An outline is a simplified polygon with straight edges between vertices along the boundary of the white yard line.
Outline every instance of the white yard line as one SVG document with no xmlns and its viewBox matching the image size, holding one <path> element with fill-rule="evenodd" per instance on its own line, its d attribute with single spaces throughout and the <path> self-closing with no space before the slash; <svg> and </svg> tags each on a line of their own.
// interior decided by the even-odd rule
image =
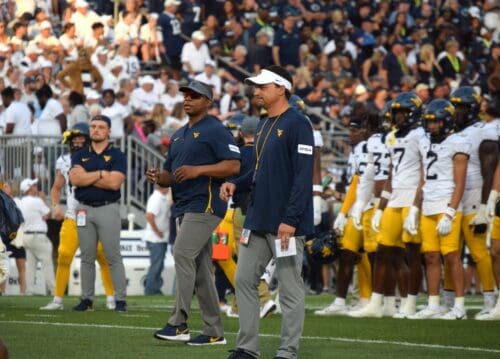
<svg viewBox="0 0 500 359">
<path fill-rule="evenodd" d="M 445 350 L 454 350 L 476 352 L 493 353 L 500 354 L 500 349 L 472 347 L 421 343 L 416 343 L 401 341 L 379 340 L 362 339 L 343 337 L 331 337 L 309 336 L 301 336 L 302 340 L 334 341 L 339 342 L 389 345 L 419 348 Z M 124 326 L 101 324 L 68 323 L 60 322 L 29 321 L 7 320 L 0 320 L 0 323 L 7 324 L 34 325 L 59 326 L 62 327 L 82 327 L 91 328 L 114 329 L 141 330 L 153 331 L 160 328 L 133 326 Z M 258 336 L 269 338 L 279 338 L 282 336 L 275 334 L 261 334 Z M 235 335 L 238 333 L 230 332 L 226 332 L 227 335 Z"/>
</svg>

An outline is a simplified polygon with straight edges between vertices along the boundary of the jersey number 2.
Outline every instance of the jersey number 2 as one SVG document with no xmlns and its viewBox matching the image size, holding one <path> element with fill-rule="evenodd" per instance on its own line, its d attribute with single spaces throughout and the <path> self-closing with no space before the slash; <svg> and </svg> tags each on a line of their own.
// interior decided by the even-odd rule
<svg viewBox="0 0 500 359">
<path fill-rule="evenodd" d="M 437 180 L 438 176 L 437 173 L 431 174 L 430 173 L 431 166 L 436 162 L 438 158 L 437 153 L 436 153 L 432 151 L 428 151 L 426 155 L 427 160 L 428 159 L 431 159 L 427 166 L 426 177 L 427 180 Z"/>
</svg>

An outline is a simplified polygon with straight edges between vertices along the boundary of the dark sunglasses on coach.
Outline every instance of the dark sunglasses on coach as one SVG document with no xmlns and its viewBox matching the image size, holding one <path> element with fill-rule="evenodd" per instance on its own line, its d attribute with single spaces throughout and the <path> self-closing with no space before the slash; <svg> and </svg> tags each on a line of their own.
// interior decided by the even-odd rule
<svg viewBox="0 0 500 359">
<path fill-rule="evenodd" d="M 184 98 L 188 98 L 195 100 L 199 99 L 203 97 L 202 95 L 197 93 L 193 91 L 185 91 L 184 94 Z"/>
</svg>

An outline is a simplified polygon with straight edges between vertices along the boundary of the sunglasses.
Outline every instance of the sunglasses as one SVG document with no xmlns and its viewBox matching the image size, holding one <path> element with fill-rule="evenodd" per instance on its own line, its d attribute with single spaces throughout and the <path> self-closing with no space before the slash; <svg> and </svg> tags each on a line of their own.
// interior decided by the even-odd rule
<svg viewBox="0 0 500 359">
<path fill-rule="evenodd" d="M 203 97 L 202 95 L 192 91 L 187 91 L 185 92 L 184 93 L 184 98 L 189 98 L 195 100 L 197 100 Z"/>
</svg>

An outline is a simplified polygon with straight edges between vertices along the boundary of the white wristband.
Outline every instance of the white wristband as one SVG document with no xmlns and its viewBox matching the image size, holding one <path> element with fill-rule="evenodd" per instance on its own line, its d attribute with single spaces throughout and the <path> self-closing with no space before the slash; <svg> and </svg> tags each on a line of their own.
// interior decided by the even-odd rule
<svg viewBox="0 0 500 359">
<path fill-rule="evenodd" d="M 391 192 L 385 191 L 386 190 L 382 191 L 381 196 L 381 198 L 383 198 L 387 200 L 389 200 L 391 196 Z"/>
<path fill-rule="evenodd" d="M 380 200 L 381 199 L 377 197 L 373 199 L 373 204 L 375 208 L 378 208 L 379 206 Z"/>
<path fill-rule="evenodd" d="M 314 192 L 321 192 L 319 193 L 323 192 L 323 187 L 320 185 L 316 185 L 318 184 L 312 186 L 313 193 Z"/>
<path fill-rule="evenodd" d="M 447 207 L 446 212 L 445 210 L 445 215 L 446 215 L 452 218 L 453 219 L 455 218 L 456 210 L 451 207 Z"/>
</svg>

